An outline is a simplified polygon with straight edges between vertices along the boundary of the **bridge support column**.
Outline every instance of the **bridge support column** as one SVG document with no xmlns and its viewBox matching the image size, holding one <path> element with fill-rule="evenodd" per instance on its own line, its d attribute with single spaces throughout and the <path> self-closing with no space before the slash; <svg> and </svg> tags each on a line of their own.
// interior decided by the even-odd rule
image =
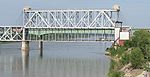
<svg viewBox="0 0 150 77">
<path fill-rule="evenodd" d="M 22 55 L 30 56 L 29 55 L 29 41 L 22 41 L 22 46 L 21 51 L 22 49 Z"/>
<path fill-rule="evenodd" d="M 40 56 L 43 56 L 43 41 L 39 41 L 39 52 Z"/>
<path fill-rule="evenodd" d="M 119 44 L 120 34 L 120 28 L 115 28 L 115 43 L 114 41 L 115 45 Z"/>
</svg>

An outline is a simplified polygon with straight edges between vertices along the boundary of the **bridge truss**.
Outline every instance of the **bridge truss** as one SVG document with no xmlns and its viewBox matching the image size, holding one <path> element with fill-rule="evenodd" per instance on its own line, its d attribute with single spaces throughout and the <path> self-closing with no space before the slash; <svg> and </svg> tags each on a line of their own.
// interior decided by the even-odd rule
<svg viewBox="0 0 150 77">
<path fill-rule="evenodd" d="M 24 10 L 24 27 L 27 28 L 103 28 L 116 27 L 115 22 L 117 21 L 117 17 L 116 14 L 119 11 L 115 10 L 106 10 L 94 9 L 91 9 L 87 10 Z"/>
<path fill-rule="evenodd" d="M 16 26 L 18 27 L 8 26 L 0 26 L 0 41 L 21 41 L 23 38 L 22 31 L 23 33 L 23 27 L 20 27 Z"/>
<path fill-rule="evenodd" d="M 47 41 L 102 41 L 100 40 L 106 41 L 111 40 L 109 41 L 113 41 L 116 39 L 114 38 L 115 32 L 115 28 L 118 27 L 120 27 L 120 25 L 118 26 L 118 10 L 108 9 L 109 10 L 97 9 L 85 9 L 59 10 L 33 10 L 30 8 L 23 10 L 23 26 L 19 27 L 18 26 L 14 27 L 10 26 L 0 26 L 0 41 L 24 41 L 22 40 L 31 41 L 36 41 L 40 40 Z"/>
</svg>

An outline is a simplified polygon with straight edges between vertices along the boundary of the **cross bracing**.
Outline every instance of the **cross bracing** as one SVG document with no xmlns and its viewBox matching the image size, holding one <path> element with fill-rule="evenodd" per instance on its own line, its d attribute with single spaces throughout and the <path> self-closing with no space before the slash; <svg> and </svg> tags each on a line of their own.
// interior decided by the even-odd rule
<svg viewBox="0 0 150 77">
<path fill-rule="evenodd" d="M 21 41 L 22 39 L 22 33 L 23 27 L 18 27 L 4 26 L 0 26 L 0 41 Z"/>
<path fill-rule="evenodd" d="M 119 11 L 113 10 L 108 10 L 92 9 L 94 10 L 88 9 L 90 10 L 25 10 L 24 13 L 24 27 L 29 28 L 101 28 L 106 27 L 104 28 L 111 27 L 116 27 L 115 24 L 115 23 L 117 20 L 117 14 L 115 14 Z"/>
</svg>

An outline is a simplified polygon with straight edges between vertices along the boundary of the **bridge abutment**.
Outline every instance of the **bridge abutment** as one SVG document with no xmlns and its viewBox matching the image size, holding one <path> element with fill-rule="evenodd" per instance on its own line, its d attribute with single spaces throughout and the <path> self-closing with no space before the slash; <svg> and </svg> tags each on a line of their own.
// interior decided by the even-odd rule
<svg viewBox="0 0 150 77">
<path fill-rule="evenodd" d="M 29 41 L 22 41 L 22 45 L 21 49 L 22 51 L 22 55 L 30 56 L 29 55 Z"/>
</svg>

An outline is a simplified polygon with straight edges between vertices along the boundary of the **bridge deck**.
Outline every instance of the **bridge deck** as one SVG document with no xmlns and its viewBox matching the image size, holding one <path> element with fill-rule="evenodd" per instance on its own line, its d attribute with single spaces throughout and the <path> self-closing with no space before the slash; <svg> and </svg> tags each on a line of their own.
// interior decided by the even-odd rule
<svg viewBox="0 0 150 77">
<path fill-rule="evenodd" d="M 68 41 L 72 42 L 77 41 L 75 42 L 80 41 L 114 41 L 114 29 L 112 28 L 105 28 L 105 29 L 103 28 L 99 29 L 101 28 L 96 29 L 92 28 L 91 29 L 85 28 L 80 28 L 82 29 L 77 28 L 73 29 L 74 28 L 68 28 L 70 29 L 65 28 L 61 29 L 62 28 L 25 28 L 25 40 L 28 41 L 36 41 L 40 40 L 47 41 L 56 41 L 54 42 L 58 41 L 59 42 L 64 41 Z M 0 27 L 0 41 L 22 41 L 23 39 L 23 27 L 10 27 L 6 26 L 8 27 Z"/>
<path fill-rule="evenodd" d="M 47 29 L 49 28 L 45 29 L 41 29 L 37 28 L 39 29 L 32 28 L 34 29 L 30 28 L 32 29 L 27 29 L 28 34 L 26 40 L 37 40 L 52 41 L 103 41 L 101 40 L 105 41 L 108 40 L 113 41 L 114 39 L 114 29 Z"/>
</svg>

